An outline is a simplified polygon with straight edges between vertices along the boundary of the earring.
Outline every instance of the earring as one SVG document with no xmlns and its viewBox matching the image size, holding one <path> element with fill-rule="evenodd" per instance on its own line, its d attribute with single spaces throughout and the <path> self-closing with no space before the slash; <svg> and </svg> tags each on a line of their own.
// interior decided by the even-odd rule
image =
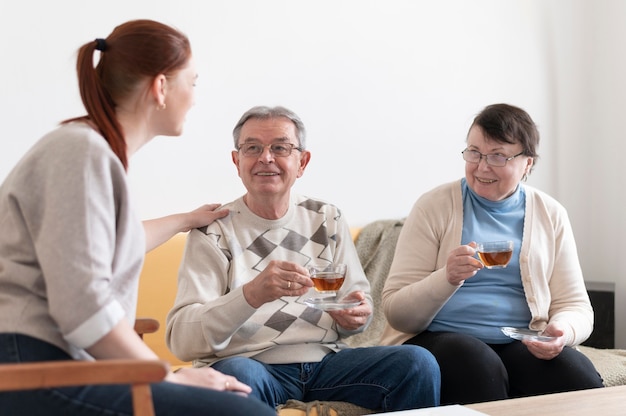
<svg viewBox="0 0 626 416">
<path fill-rule="evenodd" d="M 161 103 L 163 104 L 157 105 L 157 109 L 158 111 L 163 110 L 167 109 L 166 108 L 166 104 L 165 103 Z"/>
</svg>

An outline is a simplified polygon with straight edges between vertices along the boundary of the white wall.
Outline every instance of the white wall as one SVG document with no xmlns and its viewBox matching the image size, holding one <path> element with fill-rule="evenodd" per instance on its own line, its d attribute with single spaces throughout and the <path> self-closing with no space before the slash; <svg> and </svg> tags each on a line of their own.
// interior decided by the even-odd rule
<svg viewBox="0 0 626 416">
<path fill-rule="evenodd" d="M 488 103 L 507 102 L 524 107 L 534 118 L 542 130 L 541 158 L 529 182 L 559 198 L 570 211 L 586 276 L 589 280 L 615 282 L 622 300 L 626 299 L 626 290 L 619 281 L 626 268 L 619 263 L 618 237 L 626 228 L 621 212 L 624 181 L 618 175 L 623 144 L 618 141 L 626 94 L 623 48 L 626 32 L 621 26 L 626 12 L 622 1 L 598 0 L 325 0 L 310 2 L 290 0 L 178 1 L 148 0 L 123 1 L 111 0 L 101 4 L 76 0 L 17 2 L 4 1 L 0 5 L 0 119 L 4 128 L 0 141 L 0 181 L 33 142 L 62 119 L 83 114 L 74 74 L 75 52 L 82 43 L 97 37 L 106 37 L 116 24 L 132 18 L 152 18 L 177 26 L 191 37 L 200 74 L 196 106 L 189 114 L 184 136 L 177 138 L 157 138 L 132 159 L 130 173 L 140 213 L 146 218 L 191 209 L 205 202 L 227 202 L 244 192 L 230 159 L 232 127 L 241 114 L 254 104 L 285 105 L 300 114 L 309 130 L 308 147 L 313 153 L 312 163 L 296 187 L 299 192 L 330 200 L 341 207 L 352 225 L 363 225 L 375 219 L 405 217 L 415 199 L 426 190 L 463 175 L 462 151 L 466 132 L 474 115 Z M 599 244 L 607 245 L 613 257 L 592 256 Z M 618 340 L 626 348 L 626 322 L 619 322 Z"/>
<path fill-rule="evenodd" d="M 624 46 L 626 39 L 626 3 L 620 0 L 576 1 L 559 0 L 546 2 L 546 13 L 551 23 L 548 36 L 553 64 L 550 86 L 552 92 L 554 132 L 554 156 L 551 162 L 556 168 L 554 195 L 568 208 L 576 236 L 583 270 L 587 281 L 615 283 L 616 293 L 616 345 L 626 349 L 626 267 L 622 259 L 623 237 L 626 232 L 626 221 L 624 217 L 626 181 L 624 174 L 624 156 L 626 152 L 623 129 L 623 121 L 626 108 L 626 55 Z"/>
</svg>

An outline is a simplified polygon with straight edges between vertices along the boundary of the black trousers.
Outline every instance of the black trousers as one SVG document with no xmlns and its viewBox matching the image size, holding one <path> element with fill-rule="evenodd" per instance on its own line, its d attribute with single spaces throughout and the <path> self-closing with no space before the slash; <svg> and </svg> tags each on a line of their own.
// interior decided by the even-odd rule
<svg viewBox="0 0 626 416">
<path fill-rule="evenodd" d="M 538 359 L 529 352 L 526 346 L 519 341 L 503 344 L 487 344 L 472 336 L 458 333 L 424 331 L 404 343 L 422 346 L 427 349 L 437 358 L 441 371 L 441 404 L 465 404 L 552 393 L 603 387 L 603 381 L 590 360 L 582 353 L 571 347 L 565 347 L 559 355 L 551 360 Z"/>
</svg>

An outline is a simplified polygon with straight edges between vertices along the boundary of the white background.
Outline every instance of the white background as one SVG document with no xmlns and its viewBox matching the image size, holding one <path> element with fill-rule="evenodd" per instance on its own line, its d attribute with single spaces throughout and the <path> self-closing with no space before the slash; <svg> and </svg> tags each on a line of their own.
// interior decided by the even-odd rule
<svg viewBox="0 0 626 416">
<path fill-rule="evenodd" d="M 206 202 L 228 202 L 245 192 L 230 159 L 233 126 L 243 112 L 255 105 L 285 105 L 300 115 L 308 129 L 307 146 L 314 156 L 305 174 L 296 184 L 296 191 L 333 202 L 341 208 L 352 226 L 362 226 L 374 220 L 405 217 L 418 196 L 436 185 L 462 177 L 464 165 L 460 155 L 471 120 L 486 105 L 502 101 L 524 107 L 538 123 L 542 137 L 539 160 L 528 182 L 555 196 L 568 208 L 576 236 L 586 281 L 616 284 L 617 346 L 626 347 L 626 268 L 621 260 L 622 235 L 626 232 L 623 121 L 626 110 L 626 2 L 619 0 L 323 0 L 230 0 L 216 1 L 110 0 L 105 2 L 0 0 L 0 122 L 0 182 L 20 157 L 42 135 L 64 119 L 84 114 L 77 89 L 75 71 L 76 50 L 85 42 L 108 35 L 116 25 L 132 18 L 152 18 L 177 27 L 190 36 L 199 73 L 196 106 L 191 110 L 182 138 L 158 137 L 131 159 L 130 175 L 139 212 L 144 219 L 192 209 Z"/>
</svg>

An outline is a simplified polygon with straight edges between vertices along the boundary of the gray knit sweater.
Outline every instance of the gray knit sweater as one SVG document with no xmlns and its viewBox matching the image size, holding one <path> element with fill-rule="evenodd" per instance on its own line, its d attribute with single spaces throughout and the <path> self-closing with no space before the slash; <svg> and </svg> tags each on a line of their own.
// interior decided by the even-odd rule
<svg viewBox="0 0 626 416">
<path fill-rule="evenodd" d="M 0 188 L 0 332 L 26 334 L 56 345 L 77 358 L 87 358 L 85 350 L 108 332 L 123 318 L 134 321 L 138 280 L 145 250 L 145 238 L 143 228 L 131 209 L 125 170 L 102 136 L 82 122 L 62 126 L 43 137 L 17 164 Z"/>
</svg>

